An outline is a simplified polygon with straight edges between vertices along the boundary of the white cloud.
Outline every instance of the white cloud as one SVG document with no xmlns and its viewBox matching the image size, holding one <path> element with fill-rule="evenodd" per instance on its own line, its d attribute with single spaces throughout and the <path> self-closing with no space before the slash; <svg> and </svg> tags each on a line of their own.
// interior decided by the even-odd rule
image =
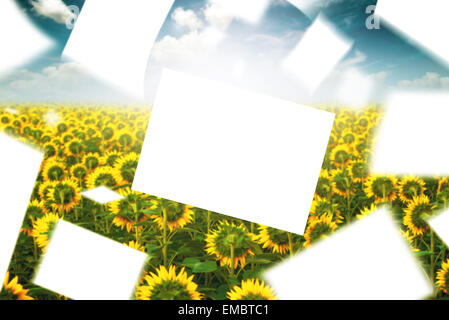
<svg viewBox="0 0 449 320">
<path fill-rule="evenodd" d="M 167 35 L 153 46 L 152 57 L 158 62 L 168 66 L 181 66 L 184 64 L 191 64 L 192 62 L 201 60 L 201 57 L 205 57 L 212 54 L 218 44 L 224 37 L 223 33 L 213 28 L 207 28 L 201 31 L 195 30 L 178 38 Z"/>
<path fill-rule="evenodd" d="M 6 101 L 25 101 L 48 102 L 105 102 L 118 103 L 124 101 L 127 97 L 121 93 L 113 90 L 98 80 L 87 73 L 75 62 L 62 62 L 43 68 L 40 72 L 35 72 L 25 69 L 18 70 L 10 73 L 1 80 L 0 87 L 0 96 Z"/>
<path fill-rule="evenodd" d="M 439 73 L 428 72 L 420 78 L 413 80 L 404 80 L 399 82 L 398 85 L 400 88 L 411 89 L 449 89 L 449 77 L 442 77 Z"/>
<path fill-rule="evenodd" d="M 339 63 L 338 67 L 339 69 L 343 69 L 351 67 L 355 65 L 366 61 L 367 60 L 367 56 L 362 52 L 356 49 L 354 57 L 348 58 Z"/>
<path fill-rule="evenodd" d="M 185 10 L 181 7 L 179 7 L 172 13 L 171 18 L 179 25 L 185 27 L 187 27 L 191 30 L 197 30 L 203 27 L 203 22 L 199 19 L 194 11 L 189 9 L 190 10 Z"/>
<path fill-rule="evenodd" d="M 74 13 L 72 12 L 62 0 L 30 0 L 30 4 L 34 7 L 31 9 L 39 15 L 49 18 L 58 23 L 64 24 L 69 21 L 75 17 Z"/>
<path fill-rule="evenodd" d="M 206 20 L 209 23 L 213 26 L 221 30 L 226 30 L 229 26 L 233 20 L 233 18 L 227 11 L 223 10 L 222 6 L 216 3 L 208 3 L 202 10 Z"/>
</svg>

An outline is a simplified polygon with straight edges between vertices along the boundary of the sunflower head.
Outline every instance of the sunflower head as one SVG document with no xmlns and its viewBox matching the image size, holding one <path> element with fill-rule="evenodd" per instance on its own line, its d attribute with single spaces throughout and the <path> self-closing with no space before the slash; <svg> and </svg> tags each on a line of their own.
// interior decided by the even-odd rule
<svg viewBox="0 0 449 320">
<path fill-rule="evenodd" d="M 432 211 L 436 206 L 435 204 L 431 204 L 429 198 L 424 195 L 412 198 L 414 199 L 409 202 L 407 207 L 404 211 L 403 224 L 415 235 L 423 235 L 426 230 L 428 229 L 428 225 L 425 221 L 428 217 L 432 215 Z"/>
<path fill-rule="evenodd" d="M 122 199 L 118 200 L 108 203 L 108 208 L 111 213 L 115 216 L 113 222 L 115 225 L 123 228 L 127 227 L 126 228 L 129 233 L 134 228 L 136 224 L 147 220 L 150 217 L 143 211 L 151 208 L 152 204 L 149 204 L 145 199 L 145 195 L 130 189 L 130 187 L 119 189 L 119 193 L 124 197 Z M 142 229 L 142 226 L 139 226 L 138 229 Z"/>
<path fill-rule="evenodd" d="M 327 237 L 331 233 L 335 231 L 338 227 L 337 222 L 333 220 L 333 216 L 330 214 L 325 214 L 317 219 L 313 219 L 309 224 L 304 234 L 305 241 L 304 246 L 309 247 L 315 242 L 322 239 Z"/>
<path fill-rule="evenodd" d="M 329 199 L 329 198 L 332 194 L 332 180 L 329 174 L 328 170 L 323 169 L 320 173 L 315 192 L 315 197 L 318 199 Z"/>
<path fill-rule="evenodd" d="M 51 142 L 49 142 L 45 144 L 44 143 L 43 147 L 45 158 L 50 158 L 57 155 L 58 151 L 58 150 L 57 146 L 53 143 Z"/>
<path fill-rule="evenodd" d="M 86 185 L 88 189 L 94 189 L 100 186 L 105 186 L 109 188 L 113 188 L 117 186 L 118 182 L 115 171 L 112 167 L 108 166 L 102 166 L 98 167 L 86 176 Z"/>
<path fill-rule="evenodd" d="M 47 247 L 48 247 L 50 234 L 54 228 L 59 219 L 59 215 L 52 213 L 48 213 L 41 218 L 37 218 L 33 223 L 33 230 L 31 234 L 39 248 L 41 248 L 44 253 Z"/>
<path fill-rule="evenodd" d="M 80 181 L 84 181 L 83 180 L 86 176 L 88 172 L 87 168 L 82 164 L 74 164 L 70 169 L 71 176 L 76 179 Z"/>
<path fill-rule="evenodd" d="M 145 248 L 142 244 L 137 241 L 133 241 L 135 240 L 128 242 L 129 243 L 125 243 L 123 244 L 133 249 L 143 252 L 145 252 Z"/>
<path fill-rule="evenodd" d="M 50 198 L 53 209 L 62 211 L 67 212 L 76 206 L 81 200 L 81 191 L 76 181 L 68 178 L 56 183 L 49 194 L 49 198 Z"/>
<path fill-rule="evenodd" d="M 65 175 L 66 172 L 64 163 L 60 160 L 59 159 L 51 158 L 46 161 L 43 166 L 42 174 L 44 181 L 58 181 L 62 179 Z"/>
<path fill-rule="evenodd" d="M 350 145 L 356 142 L 357 138 L 357 136 L 350 128 L 346 128 L 342 131 L 341 136 L 341 141 L 343 144 Z"/>
<path fill-rule="evenodd" d="M 46 207 L 44 202 L 36 199 L 34 199 L 28 204 L 27 213 L 25 213 L 33 219 L 38 218 L 40 218 L 44 215 L 49 212 L 49 211 Z"/>
<path fill-rule="evenodd" d="M 270 250 L 274 253 L 278 253 L 282 255 L 286 254 L 286 253 L 290 252 L 290 244 L 289 235 L 287 232 L 273 228 L 262 225 L 258 227 L 259 233 L 254 239 L 263 247 L 261 248 L 266 248 Z M 299 241 L 298 236 L 290 234 L 290 236 L 292 239 L 292 246 L 294 241 Z"/>
<path fill-rule="evenodd" d="M 68 155 L 78 156 L 79 155 L 83 152 L 85 147 L 84 146 L 83 142 L 78 138 L 73 138 L 66 144 L 65 153 Z"/>
<path fill-rule="evenodd" d="M 247 279 L 242 281 L 240 286 L 234 286 L 227 294 L 228 299 L 233 300 L 277 300 L 277 299 L 272 289 L 263 282 L 258 279 Z"/>
<path fill-rule="evenodd" d="M 412 201 L 414 197 L 417 197 L 423 195 L 425 190 L 426 190 L 425 183 L 422 179 L 415 177 L 403 177 L 399 183 L 399 196 L 401 200 L 405 203 Z"/>
<path fill-rule="evenodd" d="M 202 300 L 202 294 L 197 291 L 198 285 L 193 280 L 193 275 L 189 276 L 183 267 L 177 274 L 175 266 L 171 265 L 168 270 L 164 266 L 160 266 L 156 271 L 156 273 L 150 273 L 144 277 L 144 284 L 137 287 L 136 294 L 136 298 L 139 300 Z"/>
<path fill-rule="evenodd" d="M 449 289 L 449 259 L 446 259 L 448 260 L 442 262 L 442 264 L 441 269 L 437 271 L 436 278 L 436 283 L 439 289 L 443 292 L 447 294 Z"/>
<path fill-rule="evenodd" d="M 338 145 L 332 149 L 330 156 L 330 159 L 333 164 L 337 167 L 342 167 L 346 165 L 350 162 L 352 158 L 352 154 L 349 146 L 348 146 L 344 144 L 342 145 Z"/>
<path fill-rule="evenodd" d="M 445 203 L 449 202 L 449 179 L 446 177 L 442 178 L 439 178 L 438 182 L 437 197 L 438 201 L 441 202 Z"/>
<path fill-rule="evenodd" d="M 389 176 L 371 175 L 367 181 L 364 188 L 365 194 L 366 192 L 367 197 L 371 198 L 373 197 L 375 203 L 387 202 L 391 202 L 397 198 L 397 179 L 393 176 Z"/>
<path fill-rule="evenodd" d="M 152 218 L 158 225 L 161 230 L 164 228 L 164 220 L 170 231 L 179 228 L 183 228 L 187 224 L 193 221 L 194 214 L 193 207 L 191 206 L 175 202 L 163 199 L 158 201 L 154 200 L 150 201 L 155 205 L 152 206 L 154 210 L 158 205 L 159 210 L 155 210 L 156 214 L 151 215 Z"/>
<path fill-rule="evenodd" d="M 354 194 L 354 185 L 351 177 L 346 169 L 342 168 L 341 169 L 333 170 L 331 172 L 332 180 L 333 192 L 345 197 L 347 197 L 353 194 Z"/>
<path fill-rule="evenodd" d="M 10 280 L 9 281 L 10 275 L 8 271 L 7 273 L 3 283 L 3 287 L 0 291 L 0 300 L 33 300 L 35 299 L 28 295 L 29 291 L 28 289 L 24 289 L 22 285 L 19 282 L 18 276 L 17 276 Z"/>
<path fill-rule="evenodd" d="M 102 158 L 96 153 L 89 153 L 83 156 L 82 163 L 88 170 L 93 170 L 100 166 L 102 163 Z"/>
<path fill-rule="evenodd" d="M 117 140 L 119 144 L 123 147 L 131 147 L 134 141 L 133 134 L 131 131 L 125 129 L 121 129 L 117 134 Z"/>
<path fill-rule="evenodd" d="M 356 215 L 357 219 L 361 219 L 365 217 L 369 214 L 377 210 L 377 206 L 374 203 L 369 206 L 370 207 L 365 207 L 362 209 L 361 209 L 359 214 Z"/>
<path fill-rule="evenodd" d="M 331 215 L 335 218 L 337 223 L 339 223 L 343 222 L 343 217 L 341 214 L 340 210 L 338 208 L 338 204 L 334 204 L 326 200 L 313 200 L 312 205 L 310 210 L 309 221 L 310 222 L 313 220 L 317 219 L 323 215 Z"/>
<path fill-rule="evenodd" d="M 246 259 L 248 255 L 253 255 L 252 246 L 252 242 L 254 238 L 254 235 L 250 234 L 243 224 L 237 225 L 225 221 L 220 223 L 217 229 L 206 235 L 206 245 L 205 249 L 208 254 L 216 256 L 222 266 L 225 265 L 235 268 L 240 264 L 242 268 L 246 265 Z"/>
<path fill-rule="evenodd" d="M 366 181 L 368 177 L 369 169 L 367 162 L 363 160 L 358 159 L 360 160 L 351 161 L 350 166 L 349 164 L 348 172 L 354 182 L 362 182 Z"/>
<path fill-rule="evenodd" d="M 117 160 L 121 157 L 121 154 L 118 152 L 114 150 L 115 151 L 110 151 L 106 153 L 103 157 L 103 163 L 104 163 L 109 166 L 114 167 L 114 164 L 115 166 Z"/>
<path fill-rule="evenodd" d="M 136 153 L 132 152 L 117 159 L 114 167 L 115 171 L 116 179 L 122 184 L 131 184 L 133 181 L 138 162 L 139 157 Z"/>
</svg>

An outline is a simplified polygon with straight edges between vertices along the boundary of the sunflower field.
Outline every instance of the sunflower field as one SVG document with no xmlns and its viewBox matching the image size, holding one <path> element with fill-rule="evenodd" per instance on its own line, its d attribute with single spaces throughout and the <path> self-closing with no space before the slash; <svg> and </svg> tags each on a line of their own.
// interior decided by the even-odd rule
<svg viewBox="0 0 449 320">
<path fill-rule="evenodd" d="M 49 236 L 58 219 L 63 219 L 148 254 L 148 262 L 136 286 L 134 298 L 138 300 L 210 299 L 253 300 L 276 299 L 276 294 L 261 278 L 262 271 L 303 250 L 347 224 L 362 218 L 382 204 L 391 206 L 402 232 L 436 288 L 431 299 L 444 299 L 448 297 L 449 281 L 449 258 L 446 247 L 424 220 L 446 206 L 449 199 L 449 181 L 447 177 L 382 176 L 369 174 L 368 163 L 376 127 L 382 116 L 382 109 L 373 105 L 359 111 L 339 107 L 325 108 L 337 114 L 311 208 L 307 227 L 303 236 L 294 234 L 133 191 L 131 187 L 150 115 L 150 108 L 135 107 L 38 105 L 3 105 L 0 109 L 0 129 L 5 133 L 43 150 L 45 154 L 8 273 L 4 281 L 0 299 L 29 300 L 63 300 L 67 298 L 32 284 L 34 273 L 49 243 Z M 102 205 L 82 196 L 81 192 L 99 187 L 104 186 L 122 195 L 122 199 Z M 60 121 L 53 125 L 46 122 L 49 111 L 57 114 Z"/>
</svg>

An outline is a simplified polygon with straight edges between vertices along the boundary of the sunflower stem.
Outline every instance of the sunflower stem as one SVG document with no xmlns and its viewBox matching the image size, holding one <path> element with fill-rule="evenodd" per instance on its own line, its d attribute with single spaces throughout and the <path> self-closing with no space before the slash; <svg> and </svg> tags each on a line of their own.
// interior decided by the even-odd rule
<svg viewBox="0 0 449 320">
<path fill-rule="evenodd" d="M 431 228 L 430 233 L 431 247 L 430 249 L 431 253 L 430 257 L 431 261 L 430 262 L 430 266 L 431 280 L 434 282 L 435 263 L 434 255 L 435 245 L 435 236 L 433 231 Z"/>
<path fill-rule="evenodd" d="M 167 213 L 165 208 L 163 206 L 162 210 L 163 216 L 163 238 L 162 249 L 163 263 L 167 268 Z"/>
<path fill-rule="evenodd" d="M 234 258 L 235 256 L 235 249 L 233 244 L 230 244 L 230 258 L 231 262 L 230 275 L 232 277 L 234 276 L 235 266 Z"/>
<path fill-rule="evenodd" d="M 289 247 L 290 253 L 290 257 L 294 256 L 293 255 L 293 242 L 291 233 L 288 232 L 287 235 L 288 235 Z"/>
<path fill-rule="evenodd" d="M 211 232 L 210 231 L 211 221 L 211 213 L 208 209 L 207 214 L 207 233 Z"/>
</svg>

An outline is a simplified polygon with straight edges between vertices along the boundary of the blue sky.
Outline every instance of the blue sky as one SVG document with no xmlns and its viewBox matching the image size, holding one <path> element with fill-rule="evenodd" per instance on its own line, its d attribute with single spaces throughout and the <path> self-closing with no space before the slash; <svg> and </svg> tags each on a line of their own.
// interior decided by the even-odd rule
<svg viewBox="0 0 449 320">
<path fill-rule="evenodd" d="M 272 0 L 269 8 L 261 20 L 255 26 L 235 18 L 221 28 L 226 37 L 218 43 L 204 44 L 204 32 L 214 21 L 206 11 L 211 0 L 177 0 L 161 30 L 149 61 L 147 90 L 149 99 L 153 96 L 161 67 L 168 67 L 224 81 L 228 81 L 240 86 L 295 100 L 301 100 L 301 90 L 297 90 L 297 84 L 291 83 L 281 75 L 277 67 L 279 62 L 294 48 L 312 22 L 306 15 L 285 0 Z M 339 31 L 355 41 L 353 48 L 340 63 L 337 69 L 342 69 L 349 66 L 378 81 L 382 88 L 393 88 L 399 86 L 417 86 L 449 89 L 449 69 L 444 66 L 397 34 L 382 20 L 380 30 L 368 30 L 365 26 L 365 21 L 369 15 L 364 12 L 367 6 L 376 4 L 377 0 L 323 0 L 326 4 L 322 11 Z M 71 72 L 71 68 L 64 68 L 59 58 L 70 32 L 54 12 L 45 11 L 45 2 L 58 0 L 15 0 L 20 4 L 36 27 L 49 35 L 54 41 L 54 47 L 31 61 L 14 69 L 22 74 L 24 69 L 31 74 L 35 91 L 41 87 L 36 85 L 37 79 L 41 79 L 42 86 L 46 86 L 45 75 L 40 77 L 44 69 L 51 67 L 54 72 Z M 69 99 L 84 99 L 90 94 L 98 96 L 92 88 L 94 83 L 100 93 L 113 90 L 97 80 L 76 72 L 74 76 L 83 80 L 71 79 L 69 95 L 61 85 L 56 92 L 42 90 L 47 96 L 43 97 L 33 90 L 33 86 L 26 88 L 24 94 L 17 90 L 10 91 L 11 82 L 21 78 L 13 69 L 12 74 L 0 79 L 0 93 L 14 100 L 14 95 L 34 99 L 61 99 L 65 96 Z M 244 76 L 239 82 L 232 76 L 233 67 L 240 64 L 244 66 Z M 76 5 L 81 9 L 85 0 L 63 0 L 64 5 Z M 186 21 L 176 18 L 175 13 L 180 7 L 183 13 L 190 13 Z M 89 83 L 89 94 L 82 92 L 85 88 L 74 88 L 73 83 Z M 325 83 L 320 91 L 322 96 L 327 95 Z M 113 97 L 119 99 L 122 95 L 115 91 Z M 328 80 L 326 85 L 332 87 L 332 80 Z M 36 2 L 43 5 L 37 11 Z"/>
</svg>

